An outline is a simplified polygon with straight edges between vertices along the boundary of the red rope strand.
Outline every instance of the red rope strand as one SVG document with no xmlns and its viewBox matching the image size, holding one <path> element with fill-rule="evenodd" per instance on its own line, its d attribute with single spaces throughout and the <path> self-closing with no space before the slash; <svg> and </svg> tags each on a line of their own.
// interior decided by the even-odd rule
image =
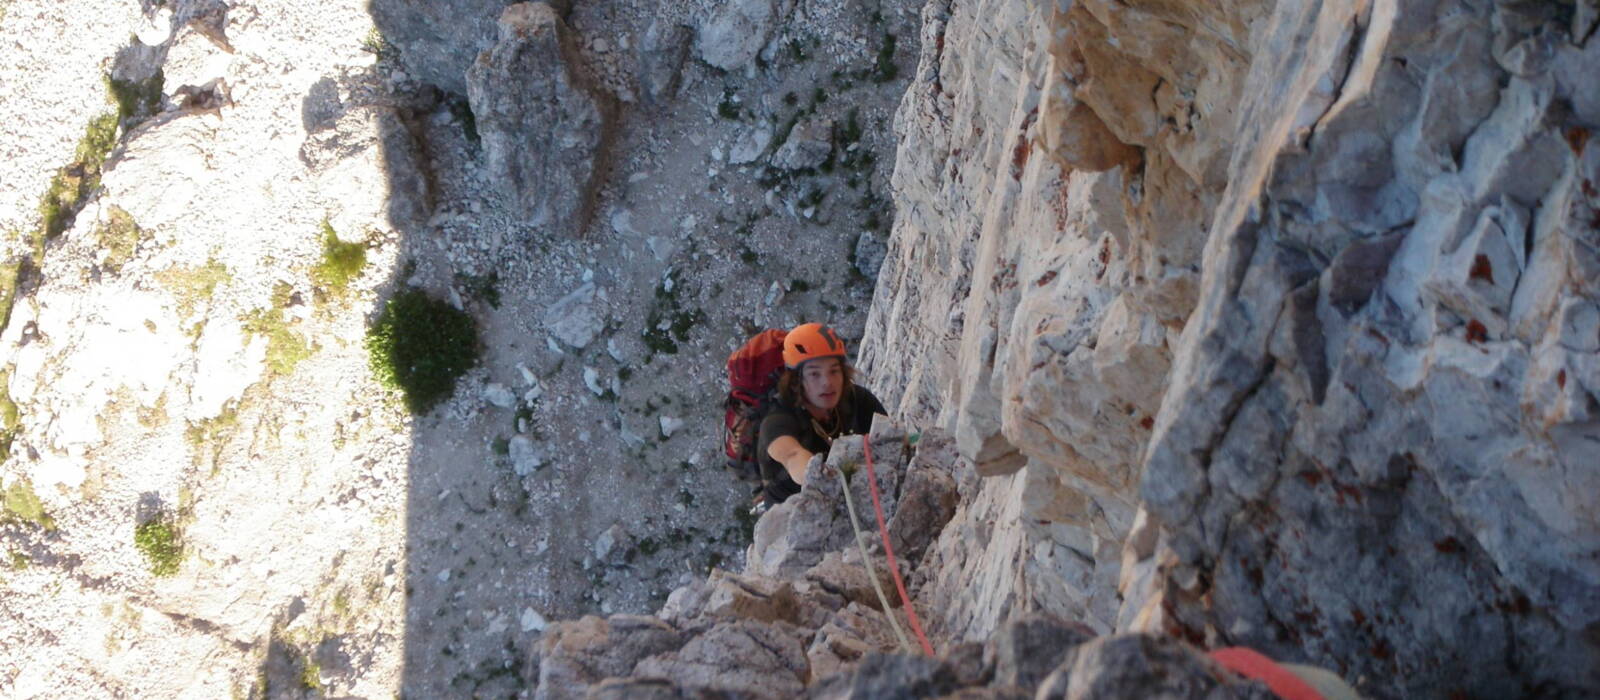
<svg viewBox="0 0 1600 700">
<path fill-rule="evenodd" d="M 871 436 L 867 435 L 863 440 L 869 486 L 876 517 L 892 577 L 897 588 L 910 623 L 926 655 L 931 657 L 935 655 L 932 647 L 924 633 L 898 568 L 896 558 L 892 549 L 875 477 L 871 447 Z M 893 614 L 886 610 L 885 614 Z"/>
</svg>

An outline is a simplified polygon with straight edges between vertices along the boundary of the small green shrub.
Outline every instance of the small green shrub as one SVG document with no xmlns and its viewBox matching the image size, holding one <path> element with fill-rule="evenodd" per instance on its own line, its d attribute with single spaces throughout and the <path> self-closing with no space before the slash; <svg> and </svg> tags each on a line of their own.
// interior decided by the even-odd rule
<svg viewBox="0 0 1600 700">
<path fill-rule="evenodd" d="M 154 75 L 144 81 L 128 81 L 115 79 L 107 75 L 104 79 L 109 99 L 117 105 L 119 119 L 126 120 L 135 117 L 146 117 L 153 114 L 159 105 L 163 94 L 164 74 L 159 68 Z"/>
<path fill-rule="evenodd" d="M 163 513 L 135 527 L 134 545 L 146 556 L 152 574 L 158 577 L 171 576 L 177 572 L 183 556 L 182 547 L 175 521 L 170 515 Z"/>
<path fill-rule="evenodd" d="M 391 61 L 398 58 L 400 53 L 399 49 L 385 37 L 377 27 L 373 27 L 361 43 L 362 49 L 373 54 L 380 61 Z"/>
<path fill-rule="evenodd" d="M 368 330 L 365 342 L 372 370 L 380 382 L 402 392 L 409 409 L 416 414 L 425 413 L 452 394 L 456 380 L 477 362 L 479 347 L 476 323 L 469 315 L 416 288 L 406 288 L 389 300 L 378 318 Z"/>
<path fill-rule="evenodd" d="M 351 281 L 362 274 L 367 261 L 366 248 L 363 243 L 345 243 L 340 240 L 329 222 L 325 220 L 322 225 L 323 241 L 323 259 L 312 272 L 313 279 L 326 290 L 335 294 L 343 292 Z"/>
<path fill-rule="evenodd" d="M 316 691 L 320 691 L 322 687 L 320 676 L 320 665 L 316 663 L 309 658 L 305 658 L 300 678 L 300 684 L 305 690 Z"/>
<path fill-rule="evenodd" d="M 33 524 L 47 530 L 55 530 L 55 523 L 52 517 L 44 510 L 42 502 L 35 492 L 30 482 L 26 480 L 13 481 L 4 494 L 4 508 L 9 517 Z"/>
</svg>

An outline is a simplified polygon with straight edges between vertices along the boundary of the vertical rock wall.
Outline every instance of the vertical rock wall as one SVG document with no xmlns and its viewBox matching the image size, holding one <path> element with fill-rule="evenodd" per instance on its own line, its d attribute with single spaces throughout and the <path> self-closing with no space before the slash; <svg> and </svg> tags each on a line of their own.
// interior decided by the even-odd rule
<svg viewBox="0 0 1600 700">
<path fill-rule="evenodd" d="M 950 636 L 980 638 L 1008 615 L 1040 608 L 1099 626 L 1165 630 L 1198 642 L 1240 644 L 1330 667 L 1372 694 L 1595 692 L 1600 590 L 1600 420 L 1599 216 L 1600 149 L 1590 135 L 1600 123 L 1592 71 L 1600 64 L 1593 3 L 1395 2 L 1165 3 L 1088 1 L 1042 5 L 932 1 L 924 11 L 923 58 L 899 113 L 895 232 L 864 343 L 862 365 L 902 417 L 949 428 L 986 478 L 923 562 L 924 596 Z"/>
<path fill-rule="evenodd" d="M 1279 6 L 1264 45 L 1303 45 L 1250 83 L 1227 196 L 1216 210 L 1199 303 L 1183 339 L 1146 464 L 1143 495 L 1171 533 L 1181 567 L 1194 567 L 1211 606 L 1201 618 L 1223 635 L 1312 658 L 1353 676 L 1387 680 L 1406 693 L 1459 691 L 1497 695 L 1596 691 L 1600 624 L 1600 423 L 1596 422 L 1597 371 L 1596 299 L 1600 148 L 1588 135 L 1600 122 L 1591 73 L 1600 57 L 1591 23 L 1567 6 L 1438 2 L 1307 9 Z"/>
<path fill-rule="evenodd" d="M 896 184 L 900 217 L 863 348 L 863 367 L 890 388 L 903 416 L 952 428 L 982 474 L 1003 477 L 985 482 L 973 508 L 1002 514 L 997 538 L 946 535 L 945 563 L 996 571 L 979 560 L 1021 561 L 1027 575 L 969 588 L 960 576 L 939 589 L 952 633 L 983 636 L 1014 606 L 1078 616 L 1105 630 L 1115 622 L 1121 546 L 1136 513 L 1139 465 L 1157 413 L 1174 345 L 1194 304 L 1208 216 L 1222 192 L 1239 84 L 1249 63 L 1249 25 L 1263 14 L 1256 4 L 1210 15 L 1194 8 L 1129 6 L 1104 2 L 1035 6 L 1009 2 L 935 3 L 924 11 L 924 52 L 916 81 L 901 104 Z"/>
</svg>

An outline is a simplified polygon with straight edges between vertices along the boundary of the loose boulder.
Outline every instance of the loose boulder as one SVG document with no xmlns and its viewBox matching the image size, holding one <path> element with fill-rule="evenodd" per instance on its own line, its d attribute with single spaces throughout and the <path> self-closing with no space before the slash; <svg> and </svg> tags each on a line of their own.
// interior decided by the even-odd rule
<svg viewBox="0 0 1600 700">
<path fill-rule="evenodd" d="M 529 224 L 560 236 L 582 232 L 593 217 L 595 200 L 614 137 L 617 107 L 614 98 L 599 87 L 581 60 L 572 32 L 550 4 L 536 2 L 511 5 L 503 11 L 498 24 L 499 38 L 492 48 L 481 53 L 467 73 L 467 93 L 483 145 L 487 170 L 506 195 L 512 208 Z"/>
</svg>

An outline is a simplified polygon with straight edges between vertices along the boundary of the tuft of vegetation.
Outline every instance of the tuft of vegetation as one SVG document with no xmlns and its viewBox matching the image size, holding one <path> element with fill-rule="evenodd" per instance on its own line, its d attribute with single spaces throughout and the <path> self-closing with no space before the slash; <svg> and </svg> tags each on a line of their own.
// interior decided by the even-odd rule
<svg viewBox="0 0 1600 700">
<path fill-rule="evenodd" d="M 214 476 L 220 471 L 221 465 L 220 454 L 228 439 L 239 425 L 239 401 L 228 401 L 217 416 L 190 423 L 184 435 L 192 447 L 205 459 L 209 459 L 211 468 L 210 474 Z M 211 448 L 209 452 L 201 452 L 208 444 Z"/>
<path fill-rule="evenodd" d="M 754 530 L 759 517 L 751 513 L 749 508 L 739 505 L 735 505 L 733 512 L 736 523 L 728 526 L 725 538 L 729 543 L 744 546 L 753 541 Z"/>
<path fill-rule="evenodd" d="M 471 316 L 416 288 L 406 288 L 392 297 L 367 333 L 365 342 L 372 370 L 381 383 L 402 393 L 409 409 L 415 414 L 426 413 L 452 393 L 457 379 L 477 362 L 479 347 L 477 326 Z"/>
<path fill-rule="evenodd" d="M 385 37 L 377 27 L 372 27 L 361 42 L 361 49 L 373 54 L 379 61 L 392 61 L 398 58 L 400 54 L 399 49 Z"/>
<path fill-rule="evenodd" d="M 501 300 L 499 289 L 499 277 L 498 270 L 492 270 L 484 275 L 477 275 L 460 272 L 455 273 L 456 284 L 461 285 L 471 298 L 487 304 L 494 309 L 499 309 Z"/>
<path fill-rule="evenodd" d="M 741 108 L 733 92 L 725 89 L 719 102 L 717 108 L 717 112 L 720 118 L 730 120 L 738 120 L 741 115 Z"/>
<path fill-rule="evenodd" d="M 112 204 L 109 208 L 108 220 L 94 232 L 101 248 L 106 251 L 105 268 L 113 274 L 119 273 L 124 265 L 132 259 L 144 234 L 128 212 Z"/>
<path fill-rule="evenodd" d="M 0 264 L 0 330 L 4 329 L 9 323 L 16 296 L 17 289 L 22 279 L 24 262 L 20 260 L 12 260 Z"/>
<path fill-rule="evenodd" d="M 366 246 L 361 242 L 347 243 L 340 240 L 330 223 L 325 219 L 322 224 L 323 250 L 322 260 L 312 271 L 313 280 L 330 293 L 341 294 L 346 290 L 350 282 L 361 275 L 367 261 Z"/>
<path fill-rule="evenodd" d="M 675 291 L 680 288 L 676 272 L 672 272 L 655 290 L 656 302 L 649 311 L 642 337 L 647 347 L 654 353 L 677 354 L 678 343 L 686 342 L 690 329 L 706 320 L 703 311 L 696 309 L 684 310 Z"/>
<path fill-rule="evenodd" d="M 101 174 L 104 163 L 117 141 L 119 119 L 117 112 L 107 112 L 90 120 L 76 148 L 74 160 L 53 176 L 39 206 L 41 224 L 34 241 L 36 258 L 41 257 L 45 241 L 55 238 L 65 231 L 89 195 L 99 187 Z"/>
<path fill-rule="evenodd" d="M 131 81 L 115 79 L 108 75 L 103 76 L 109 100 L 117 105 L 117 117 L 124 122 L 131 119 L 143 119 L 156 113 L 163 95 L 164 75 L 159 68 L 151 78 L 140 81 Z"/>
<path fill-rule="evenodd" d="M 217 287 L 231 280 L 231 274 L 225 265 L 213 258 L 208 260 L 204 265 L 196 267 L 186 266 L 172 268 L 156 273 L 156 279 L 173 293 L 177 301 L 180 315 L 187 320 L 195 313 L 201 304 L 208 303 L 212 299 Z"/>
<path fill-rule="evenodd" d="M 146 81 L 123 81 L 104 76 L 108 102 L 116 106 L 115 110 L 104 113 L 90 119 L 75 149 L 74 160 L 58 171 L 52 178 L 40 202 L 39 209 L 41 224 L 34 237 L 35 261 L 42 257 L 44 243 L 64 232 L 88 198 L 99 186 L 104 164 L 117 142 L 120 130 L 154 113 L 161 99 L 164 77 L 160 71 Z"/>
<path fill-rule="evenodd" d="M 321 674 L 320 666 L 308 657 L 303 660 L 303 666 L 300 675 L 299 681 L 303 689 L 311 691 L 322 691 Z"/>
<path fill-rule="evenodd" d="M 287 284 L 279 283 L 274 290 L 272 307 L 255 309 L 240 319 L 247 332 L 263 336 L 267 339 L 266 364 L 273 376 L 284 376 L 290 374 L 299 363 L 312 355 L 314 349 L 309 342 L 290 330 L 285 311 L 292 290 Z"/>
<path fill-rule="evenodd" d="M 0 371 L 0 462 L 9 457 L 11 446 L 20 430 L 20 416 L 18 408 L 9 395 L 9 371 Z"/>
<path fill-rule="evenodd" d="M 31 482 L 24 479 L 19 479 L 11 483 L 4 493 L 4 508 L 8 518 L 32 524 L 46 530 L 54 530 L 56 525 L 52 517 L 45 511 L 41 500 L 33 489 Z"/>
<path fill-rule="evenodd" d="M 158 577 L 171 576 L 177 572 L 183 557 L 182 545 L 175 520 L 170 514 L 161 513 L 135 527 L 134 545 L 146 556 L 151 573 Z"/>
<path fill-rule="evenodd" d="M 475 148 L 481 147 L 481 137 L 476 126 L 475 116 L 467 99 L 460 97 L 454 97 L 447 102 L 448 111 L 461 123 L 466 140 Z"/>
<path fill-rule="evenodd" d="M 868 77 L 875 83 L 885 83 L 895 80 L 898 76 L 898 67 L 893 60 L 896 50 L 897 40 L 895 35 L 891 33 L 886 33 L 876 57 L 874 64 Z"/>
</svg>

